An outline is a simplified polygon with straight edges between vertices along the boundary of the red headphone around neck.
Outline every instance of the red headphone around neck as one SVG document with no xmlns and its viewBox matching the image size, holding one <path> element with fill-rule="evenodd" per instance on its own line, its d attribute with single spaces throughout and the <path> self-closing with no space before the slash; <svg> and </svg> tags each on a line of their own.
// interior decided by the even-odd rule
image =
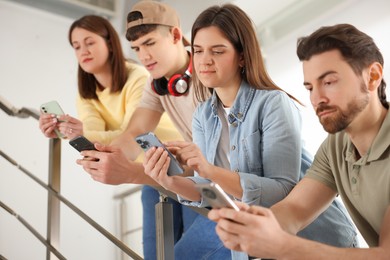
<svg viewBox="0 0 390 260">
<path fill-rule="evenodd" d="M 157 79 L 153 80 L 151 84 L 152 88 L 156 93 L 160 95 L 164 95 L 169 94 L 173 96 L 179 96 L 183 95 L 188 92 L 189 86 L 189 82 L 191 78 L 192 74 L 192 56 L 190 53 L 190 59 L 189 64 L 187 69 L 183 75 L 179 74 L 175 74 L 168 80 L 164 77 Z"/>
</svg>

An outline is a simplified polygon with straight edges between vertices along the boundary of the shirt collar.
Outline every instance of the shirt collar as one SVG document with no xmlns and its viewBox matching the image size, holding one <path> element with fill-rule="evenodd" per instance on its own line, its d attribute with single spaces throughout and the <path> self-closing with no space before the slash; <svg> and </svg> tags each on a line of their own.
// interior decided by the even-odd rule
<svg viewBox="0 0 390 260">
<path fill-rule="evenodd" d="M 373 142 L 366 155 L 365 155 L 357 162 L 362 165 L 368 162 L 378 160 L 382 155 L 388 148 L 390 144 L 390 115 L 389 110 L 380 128 L 378 133 Z M 347 134 L 344 135 L 347 139 L 346 160 L 350 162 L 354 162 L 356 157 L 355 152 L 356 148 Z"/>
<path fill-rule="evenodd" d="M 373 143 L 369 151 L 368 161 L 371 161 L 379 159 L 382 155 L 388 148 L 390 144 L 390 114 L 387 110 L 387 114 L 377 135 L 375 138 Z"/>
<path fill-rule="evenodd" d="M 249 86 L 249 85 L 246 81 L 242 81 L 238 92 L 232 107 L 228 116 L 228 120 L 230 124 L 232 124 L 236 121 L 244 121 L 246 115 L 248 111 L 256 90 L 255 88 Z M 218 103 L 219 101 L 216 92 L 214 90 L 211 100 L 212 111 L 216 117 L 218 112 L 217 113 Z"/>
</svg>

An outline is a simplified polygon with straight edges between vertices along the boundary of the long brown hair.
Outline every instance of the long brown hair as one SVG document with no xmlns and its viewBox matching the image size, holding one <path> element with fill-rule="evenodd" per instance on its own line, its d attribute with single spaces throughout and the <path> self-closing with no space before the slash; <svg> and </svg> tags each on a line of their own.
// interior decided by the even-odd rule
<svg viewBox="0 0 390 260">
<path fill-rule="evenodd" d="M 379 49 L 371 37 L 362 32 L 352 25 L 348 24 L 336 24 L 338 25 L 322 27 L 308 36 L 299 38 L 297 42 L 297 55 L 300 61 L 307 61 L 314 55 L 333 50 L 339 50 L 345 60 L 352 68 L 356 75 L 360 75 L 364 69 L 374 62 L 377 62 L 384 66 L 384 59 Z M 378 89 L 378 94 L 381 104 L 388 110 L 389 106 L 386 100 L 386 84 L 383 78 Z"/>
<path fill-rule="evenodd" d="M 232 4 L 225 4 L 220 6 L 215 5 L 208 8 L 198 16 L 192 27 L 191 44 L 193 46 L 194 39 L 198 31 L 203 28 L 214 26 L 220 30 L 232 44 L 238 53 L 242 53 L 245 64 L 242 73 L 243 79 L 247 81 L 249 85 L 257 89 L 276 90 L 284 91 L 276 85 L 269 76 L 266 70 L 260 48 L 252 21 L 244 11 L 238 7 Z M 196 96 L 199 101 L 204 101 L 208 96 L 207 90 L 211 92 L 214 91 L 205 87 L 200 81 L 194 72 L 193 80 Z M 287 93 L 289 97 L 300 103 L 297 99 Z"/>
<path fill-rule="evenodd" d="M 73 22 L 69 30 L 68 39 L 72 46 L 71 34 L 75 28 L 81 28 L 96 34 L 104 38 L 110 51 L 110 65 L 112 76 L 112 85 L 110 91 L 112 93 L 119 92 L 123 89 L 128 77 L 128 73 L 126 68 L 125 59 L 120 42 L 118 34 L 108 20 L 102 17 L 94 15 L 86 15 Z M 96 92 L 96 87 L 102 88 L 101 84 L 96 79 L 93 74 L 85 72 L 79 64 L 78 69 L 78 88 L 81 97 L 87 99 L 98 99 Z"/>
</svg>

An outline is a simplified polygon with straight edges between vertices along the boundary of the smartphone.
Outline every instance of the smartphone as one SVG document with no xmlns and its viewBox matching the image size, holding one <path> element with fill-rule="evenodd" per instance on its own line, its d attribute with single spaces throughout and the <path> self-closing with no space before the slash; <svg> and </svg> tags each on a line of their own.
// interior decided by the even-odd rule
<svg viewBox="0 0 390 260">
<path fill-rule="evenodd" d="M 200 192 L 203 198 L 214 208 L 221 208 L 226 207 L 231 208 L 237 211 L 240 211 L 239 207 L 235 204 L 233 200 L 227 195 L 219 185 L 213 182 L 209 182 L 211 183 L 199 183 L 195 184 L 195 186 Z"/>
<path fill-rule="evenodd" d="M 93 143 L 83 136 L 77 136 L 69 141 L 69 144 L 74 147 L 74 148 L 80 152 L 86 150 L 96 150 Z"/>
<path fill-rule="evenodd" d="M 165 149 L 168 153 L 168 155 L 170 158 L 170 164 L 168 170 L 168 175 L 171 176 L 178 175 L 184 173 L 184 170 L 173 154 L 167 149 L 157 137 L 154 133 L 150 132 L 145 134 L 140 135 L 135 138 L 136 141 L 145 152 L 151 148 L 152 147 L 161 147 Z"/>
<path fill-rule="evenodd" d="M 64 115 L 64 113 L 57 101 L 52 101 L 45 103 L 40 106 L 40 109 L 43 113 L 48 114 L 54 114 L 58 116 L 60 115 Z M 54 129 L 55 132 L 59 139 L 60 138 L 65 138 L 65 137 L 58 129 Z"/>
</svg>

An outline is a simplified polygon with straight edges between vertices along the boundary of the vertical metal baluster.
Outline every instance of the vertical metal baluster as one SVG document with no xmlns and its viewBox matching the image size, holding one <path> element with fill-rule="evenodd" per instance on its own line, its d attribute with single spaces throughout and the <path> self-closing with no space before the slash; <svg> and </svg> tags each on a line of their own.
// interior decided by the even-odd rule
<svg viewBox="0 0 390 260">
<path fill-rule="evenodd" d="M 168 200 L 166 195 L 160 193 L 160 202 L 156 204 L 155 208 L 156 214 L 156 236 L 157 258 L 159 260 L 174 260 L 174 238 L 173 229 L 174 231 L 173 224 L 173 209 L 172 205 Z"/>
<path fill-rule="evenodd" d="M 47 242 L 58 250 L 60 245 L 60 201 L 54 196 L 48 193 L 48 200 L 47 223 Z M 61 181 L 61 139 L 56 138 L 50 139 L 49 148 L 49 167 L 48 186 L 53 190 L 60 193 Z M 46 255 L 46 259 L 59 259 L 53 254 L 51 254 L 48 247 Z"/>
</svg>

